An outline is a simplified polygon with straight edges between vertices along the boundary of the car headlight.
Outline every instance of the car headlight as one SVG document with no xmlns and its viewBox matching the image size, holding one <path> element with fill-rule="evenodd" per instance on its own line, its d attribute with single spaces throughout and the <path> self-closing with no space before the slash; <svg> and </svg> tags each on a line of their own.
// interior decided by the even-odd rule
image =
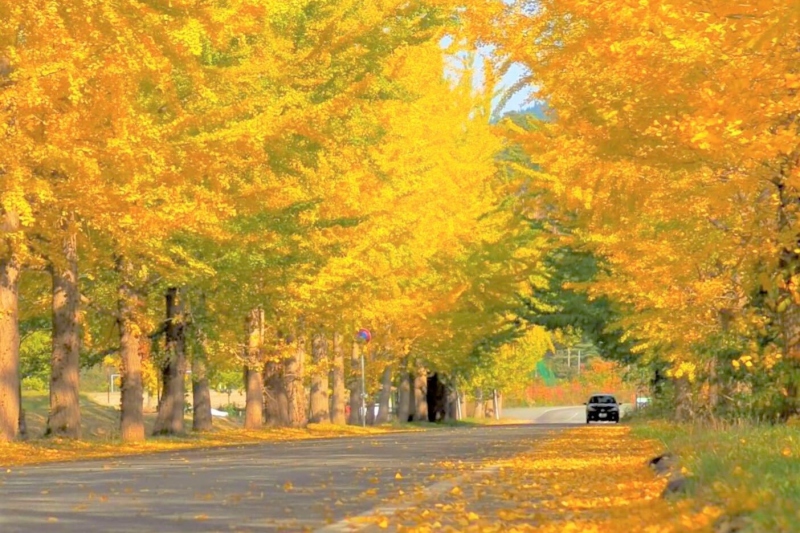
<svg viewBox="0 0 800 533">
<path fill-rule="evenodd" d="M 587 408 L 589 411 L 593 411 L 597 409 L 596 408 L 592 406 L 587 406 Z"/>
<path fill-rule="evenodd" d="M 614 406 L 609 410 L 614 411 L 619 411 L 619 407 L 618 406 Z"/>
</svg>

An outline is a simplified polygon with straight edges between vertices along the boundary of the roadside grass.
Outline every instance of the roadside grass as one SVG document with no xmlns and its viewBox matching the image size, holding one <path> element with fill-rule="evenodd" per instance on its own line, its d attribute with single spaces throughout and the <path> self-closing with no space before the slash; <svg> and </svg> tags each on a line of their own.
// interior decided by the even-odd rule
<svg viewBox="0 0 800 533">
<path fill-rule="evenodd" d="M 81 398 L 81 410 L 83 439 L 79 441 L 43 437 L 49 405 L 48 393 L 26 393 L 23 398 L 23 405 L 26 411 L 29 440 L 0 445 L 0 466 L 6 468 L 16 466 L 87 459 L 102 459 L 132 455 L 206 448 L 240 446 L 262 443 L 351 436 L 372 436 L 402 431 L 422 431 L 421 427 L 395 426 L 389 425 L 364 427 L 356 426 L 339 426 L 331 424 L 310 424 L 305 428 L 265 428 L 261 430 L 244 430 L 236 417 L 215 418 L 213 431 L 199 433 L 191 432 L 191 414 L 187 418 L 187 432 L 185 436 L 169 437 L 149 437 L 145 442 L 133 443 L 122 442 L 119 438 L 119 413 L 116 408 L 100 405 L 83 396 Z M 146 435 L 150 435 L 155 417 L 155 413 L 146 413 L 145 418 Z"/>
<path fill-rule="evenodd" d="M 82 432 L 86 439 L 115 439 L 119 437 L 119 413 L 118 408 L 100 404 L 92 400 L 86 395 L 80 395 L 80 401 Z M 24 409 L 28 433 L 33 439 L 42 436 L 45 430 L 49 407 L 49 396 L 47 392 L 31 392 L 27 391 L 23 394 L 22 405 Z M 214 425 L 216 429 L 236 429 L 242 426 L 241 422 L 235 417 L 221 418 L 214 417 Z M 145 411 L 145 431 L 150 434 L 156 417 L 155 413 Z M 191 428 L 191 413 L 186 418 Z"/>
<path fill-rule="evenodd" d="M 689 495 L 696 500 L 722 507 L 730 524 L 737 524 L 741 531 L 765 532 L 792 532 L 800 530 L 800 428 L 796 425 L 736 424 L 678 425 L 662 421 L 649 420 L 632 423 L 633 434 L 640 438 L 660 441 L 664 447 L 677 455 L 681 465 L 690 477 Z"/>
</svg>

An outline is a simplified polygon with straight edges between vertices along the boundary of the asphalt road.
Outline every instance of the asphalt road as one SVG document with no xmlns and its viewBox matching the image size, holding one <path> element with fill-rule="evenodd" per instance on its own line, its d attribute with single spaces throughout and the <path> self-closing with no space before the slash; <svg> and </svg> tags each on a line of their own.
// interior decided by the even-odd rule
<svg viewBox="0 0 800 533">
<path fill-rule="evenodd" d="M 399 501 L 423 487 L 434 485 L 487 461 L 500 460 L 536 446 L 536 440 L 570 425 L 538 423 L 530 425 L 456 428 L 364 438 L 321 439 L 212 450 L 189 451 L 107 460 L 25 467 L 0 472 L 0 533 L 212 532 L 313 531 L 365 512 L 386 502 Z"/>
<path fill-rule="evenodd" d="M 544 407 L 522 408 L 508 408 L 503 410 L 503 416 L 510 419 L 522 421 L 528 421 L 534 424 L 578 424 L 585 423 L 586 419 L 586 408 L 583 404 L 578 406 Z M 632 408 L 632 404 L 622 404 L 621 415 L 623 418 L 629 413 Z"/>
</svg>

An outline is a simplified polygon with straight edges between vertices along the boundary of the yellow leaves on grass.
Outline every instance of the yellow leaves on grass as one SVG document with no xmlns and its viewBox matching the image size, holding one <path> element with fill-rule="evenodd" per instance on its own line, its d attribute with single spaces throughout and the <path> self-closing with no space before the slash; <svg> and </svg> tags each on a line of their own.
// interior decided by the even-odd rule
<svg viewBox="0 0 800 533">
<path fill-rule="evenodd" d="M 660 533 L 708 531 L 721 513 L 720 509 L 710 506 L 696 506 L 691 500 L 669 501 L 660 498 L 667 479 L 656 477 L 646 465 L 647 460 L 661 452 L 658 443 L 638 440 L 631 436 L 628 428 L 615 426 L 583 428 L 559 433 L 503 465 L 499 472 L 461 485 L 429 502 L 418 502 L 418 507 L 401 511 L 388 521 L 400 531 L 418 532 L 433 531 L 575 533 L 616 533 L 622 531 Z"/>
</svg>

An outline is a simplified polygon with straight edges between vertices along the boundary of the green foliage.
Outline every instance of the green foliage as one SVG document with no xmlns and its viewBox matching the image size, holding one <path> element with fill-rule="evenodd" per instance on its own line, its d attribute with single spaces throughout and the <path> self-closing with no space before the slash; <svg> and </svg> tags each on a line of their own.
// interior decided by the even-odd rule
<svg viewBox="0 0 800 533">
<path fill-rule="evenodd" d="M 40 391 L 47 390 L 49 386 L 50 358 L 52 339 L 51 333 L 44 321 L 38 320 L 29 320 L 21 323 L 20 362 L 20 376 L 23 381 L 23 388 L 27 390 Z"/>
<path fill-rule="evenodd" d="M 619 323 L 624 315 L 621 309 L 605 297 L 590 297 L 583 289 L 595 279 L 601 267 L 595 257 L 591 253 L 577 251 L 570 248 L 556 248 L 545 257 L 547 285 L 543 287 L 532 286 L 533 297 L 524 299 L 523 317 L 530 323 L 540 325 L 552 330 L 572 328 L 577 328 L 604 357 L 628 364 L 637 361 L 637 356 L 632 352 L 633 342 L 624 338 L 625 334 Z"/>
</svg>

